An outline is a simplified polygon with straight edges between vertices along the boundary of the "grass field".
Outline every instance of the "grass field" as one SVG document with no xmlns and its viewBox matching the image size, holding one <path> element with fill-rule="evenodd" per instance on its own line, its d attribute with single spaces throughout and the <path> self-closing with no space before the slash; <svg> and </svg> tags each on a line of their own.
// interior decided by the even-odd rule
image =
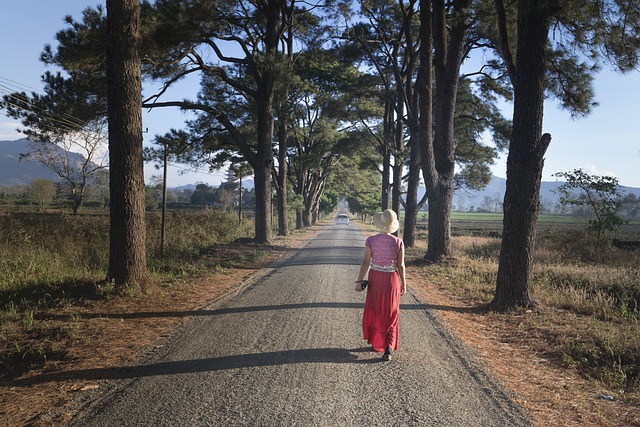
<svg viewBox="0 0 640 427">
<path fill-rule="evenodd" d="M 502 225 L 503 217 L 502 213 L 470 212 L 452 212 L 452 233 L 459 236 L 464 235 L 494 237 L 499 237 L 502 232 Z M 552 215 L 544 214 L 539 216 L 537 226 L 538 233 L 543 234 L 553 232 L 572 230 L 578 231 L 586 228 L 586 221 L 577 219 L 573 217 L 564 215 Z M 611 234 L 610 238 L 628 241 L 640 242 L 640 220 L 633 220 L 624 225 L 617 231 Z M 425 235 L 424 232 L 427 228 L 427 219 L 428 217 L 426 213 L 419 213 L 417 222 L 418 236 Z"/>
<path fill-rule="evenodd" d="M 566 217 L 546 216 L 539 221 L 531 284 L 531 290 L 538 307 L 525 316 L 520 313 L 505 317 L 504 329 L 508 329 L 514 320 L 520 326 L 514 337 L 514 344 L 527 346 L 566 369 L 572 369 L 599 386 L 615 390 L 616 397 L 635 405 L 640 404 L 640 249 L 623 250 L 614 246 L 611 240 L 605 240 L 598 248 L 594 233 L 585 230 L 585 225 Z M 435 283 L 455 298 L 475 306 L 485 306 L 492 300 L 495 290 L 501 242 L 502 218 L 497 214 L 455 213 L 452 224 L 454 254 L 447 262 L 425 265 L 422 260 L 426 244 L 426 220 L 419 223 L 425 228 L 418 231 L 418 249 L 411 249 L 414 264 L 430 282 Z M 640 223 L 626 224 L 614 237 L 633 242 L 640 241 Z"/>
</svg>

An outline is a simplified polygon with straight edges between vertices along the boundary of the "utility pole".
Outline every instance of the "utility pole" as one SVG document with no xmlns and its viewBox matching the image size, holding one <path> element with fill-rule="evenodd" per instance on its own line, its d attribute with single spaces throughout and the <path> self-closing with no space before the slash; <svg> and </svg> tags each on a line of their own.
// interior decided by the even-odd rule
<svg viewBox="0 0 640 427">
<path fill-rule="evenodd" d="M 242 180 L 242 174 L 240 174 L 239 177 L 239 196 L 238 219 L 240 225 L 242 222 L 242 199 L 243 195 Z"/>
<path fill-rule="evenodd" d="M 166 140 L 164 144 L 163 165 L 163 175 L 162 198 L 162 203 L 161 226 L 161 234 L 160 251 L 161 257 L 164 257 L 165 228 L 166 224 L 166 210 L 167 188 L 167 174 L 168 154 L 168 150 Z"/>
</svg>

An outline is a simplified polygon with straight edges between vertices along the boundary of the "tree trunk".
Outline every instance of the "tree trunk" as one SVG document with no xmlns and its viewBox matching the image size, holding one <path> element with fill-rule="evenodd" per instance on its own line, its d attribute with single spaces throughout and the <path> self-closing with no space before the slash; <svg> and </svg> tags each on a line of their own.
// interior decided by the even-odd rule
<svg viewBox="0 0 640 427">
<path fill-rule="evenodd" d="M 260 90 L 263 96 L 258 96 L 257 129 L 257 148 L 256 152 L 257 162 L 254 166 L 256 206 L 255 229 L 255 243 L 271 244 L 272 236 L 271 220 L 272 216 L 272 205 L 271 176 L 273 165 L 273 154 L 272 145 L 274 120 L 273 101 L 273 76 L 269 77 L 270 71 L 265 71 L 265 79 L 269 84 L 263 81 Z"/>
<path fill-rule="evenodd" d="M 321 198 L 324 191 L 325 180 L 324 175 L 325 171 L 315 171 L 305 168 L 297 170 L 296 174 L 298 183 L 295 187 L 296 194 L 299 194 L 302 198 L 302 207 L 296 216 L 297 226 L 308 227 L 312 225 L 317 219 L 317 215 Z"/>
<path fill-rule="evenodd" d="M 432 261 L 439 261 L 452 255 L 451 240 L 451 206 L 453 194 L 453 188 L 452 181 L 444 180 L 435 185 L 429 196 L 428 246 L 425 259 Z"/>
<path fill-rule="evenodd" d="M 255 179 L 256 214 L 255 219 L 255 243 L 270 245 L 272 238 L 272 200 L 271 177 L 274 159 L 274 155 L 272 147 L 274 127 L 274 100 L 275 64 L 268 62 L 257 80 L 257 94 L 256 98 L 257 112 L 257 135 L 256 164 L 252 165 L 254 169 Z M 265 2 L 263 11 L 266 21 L 264 40 L 267 58 L 277 53 L 279 39 L 278 30 L 280 7 L 279 2 Z"/>
<path fill-rule="evenodd" d="M 255 226 L 255 243 L 270 244 L 272 239 L 271 216 L 272 212 L 271 205 L 271 184 L 270 180 L 273 157 L 269 146 L 269 154 L 267 159 L 263 152 L 261 156 L 262 160 L 258 166 L 254 168 L 255 182 L 255 195 L 256 203 Z"/>
<path fill-rule="evenodd" d="M 288 132 L 288 112 L 289 83 L 284 83 L 278 98 L 278 140 L 279 144 L 278 156 L 277 191 L 278 223 L 278 234 L 281 236 L 289 236 L 288 207 L 288 173 L 287 154 Z M 290 9 L 285 7 L 288 24 L 287 28 L 288 36 L 286 39 L 286 46 L 287 64 L 290 72 L 292 71 L 294 62 L 293 53 L 294 34 L 293 33 L 293 20 L 294 3 L 292 0 Z"/>
<path fill-rule="evenodd" d="M 303 226 L 306 227 L 310 227 L 312 224 L 311 219 L 312 221 L 312 217 L 311 210 L 307 208 L 305 208 L 302 212 L 302 218 Z"/>
<path fill-rule="evenodd" d="M 395 68 L 396 79 L 400 82 L 399 89 L 402 90 L 406 109 L 406 126 L 409 131 L 409 139 L 408 146 L 409 150 L 408 159 L 407 189 L 405 197 L 403 239 L 406 247 L 413 247 L 415 243 L 415 231 L 418 213 L 425 201 L 418 201 L 418 191 L 420 180 L 420 148 L 419 97 L 417 92 L 418 88 L 413 79 L 418 62 L 419 48 L 420 42 L 413 39 L 415 35 L 413 31 L 406 31 L 402 64 L 401 68 Z M 416 12 L 414 8 L 416 1 L 411 0 L 405 9 L 404 5 L 402 14 L 404 25 L 410 27 Z"/>
<path fill-rule="evenodd" d="M 301 197 L 302 201 L 302 207 L 296 209 L 296 229 L 299 230 L 303 229 L 305 227 L 304 216 L 304 211 L 307 205 L 305 197 L 305 192 L 304 188 L 305 184 L 305 180 L 304 177 L 306 173 L 306 169 L 300 168 L 291 169 L 295 172 L 296 182 L 294 186 L 294 190 L 295 194 Z"/>
<path fill-rule="evenodd" d="M 398 213 L 399 213 L 401 204 L 400 200 L 402 188 L 402 178 L 403 164 L 401 159 L 396 156 L 394 158 L 394 164 L 392 168 L 392 186 L 391 209 Z"/>
<path fill-rule="evenodd" d="M 323 194 L 324 194 L 325 180 L 324 178 L 319 178 L 317 181 L 316 190 L 314 191 L 314 195 L 312 207 L 312 224 L 315 224 L 320 218 L 320 204 Z"/>
<path fill-rule="evenodd" d="M 303 197 L 304 203 L 303 217 L 303 226 L 308 227 L 314 224 L 317 220 L 317 213 L 321 197 L 324 190 L 324 179 L 319 177 L 318 172 L 313 172 L 313 174 L 309 180 L 304 191 Z"/>
<path fill-rule="evenodd" d="M 415 243 L 415 231 L 417 223 L 417 219 L 419 208 L 415 203 L 405 205 L 404 213 L 403 226 L 403 232 L 402 237 L 406 248 L 414 247 Z"/>
<path fill-rule="evenodd" d="M 109 266 L 107 280 L 114 281 L 116 286 L 122 287 L 126 286 L 141 287 L 149 281 L 146 260 L 145 195 L 143 165 L 142 124 L 142 101 L 140 47 L 140 2 L 136 0 L 106 0 L 107 11 L 108 41 L 107 60 L 110 175 L 110 243 Z"/>
<path fill-rule="evenodd" d="M 413 247 L 415 243 L 415 230 L 418 213 L 422 206 L 418 200 L 418 190 L 420 178 L 420 172 L 419 133 L 412 131 L 410 139 L 411 148 L 407 189 L 405 207 L 404 225 L 402 238 L 406 247 Z"/>
<path fill-rule="evenodd" d="M 79 198 L 74 198 L 72 201 L 72 213 L 73 215 L 77 215 L 79 208 L 81 204 L 81 199 Z"/>
<path fill-rule="evenodd" d="M 391 167 L 390 164 L 390 157 L 391 157 L 389 148 L 385 145 L 383 148 L 382 183 L 382 195 L 381 193 L 382 201 L 382 210 L 385 210 L 389 208 L 390 194 L 390 186 L 389 179 Z"/>
<path fill-rule="evenodd" d="M 418 96 L 419 110 L 418 118 L 419 122 L 418 128 L 420 157 L 420 162 L 426 187 L 427 195 L 430 201 L 432 194 L 435 194 L 435 178 L 437 174 L 435 167 L 432 126 L 433 112 L 433 91 L 432 82 L 433 60 L 432 52 L 433 48 L 431 0 L 420 0 L 420 57 L 420 62 L 416 82 L 416 87 Z M 429 201 L 429 209 L 431 209 L 431 202 Z M 427 247 L 433 247 L 430 242 Z"/>
<path fill-rule="evenodd" d="M 160 253 L 162 258 L 164 258 L 165 252 L 164 253 L 165 243 L 166 221 L 167 199 L 167 183 L 168 161 L 168 153 L 167 144 L 165 141 L 163 152 L 163 164 L 162 197 L 161 226 Z"/>
<path fill-rule="evenodd" d="M 278 216 L 278 234 L 282 236 L 289 236 L 288 205 L 288 197 L 287 144 L 287 125 L 285 117 L 287 113 L 285 108 L 281 106 L 278 116 L 278 137 L 279 141 L 278 164 L 278 172 L 276 176 L 277 183 L 276 187 Z M 286 104 L 286 94 L 284 103 Z"/>
<path fill-rule="evenodd" d="M 393 180 L 392 191 L 392 208 L 399 216 L 401 203 L 400 200 L 402 192 L 402 178 L 404 166 L 404 134 L 403 130 L 404 100 L 399 90 L 396 101 L 396 111 L 394 135 L 394 143 L 395 147 L 394 152 Z"/>
<path fill-rule="evenodd" d="M 392 151 L 390 145 L 393 138 L 393 110 L 394 112 L 393 103 L 387 100 L 385 103 L 385 109 L 383 127 L 383 133 L 384 139 L 382 149 L 383 158 L 382 177 L 382 210 L 388 209 L 390 205 L 390 201 L 392 190 L 392 184 L 390 181 L 390 175 L 392 170 L 391 163 L 391 157 Z"/>
<path fill-rule="evenodd" d="M 242 222 L 242 217 L 243 197 L 243 190 L 242 179 L 242 175 L 240 175 L 239 180 L 239 187 L 238 208 L 238 223 L 241 224 Z"/>
<path fill-rule="evenodd" d="M 296 229 L 299 230 L 303 229 L 304 228 L 303 215 L 301 210 L 296 210 Z"/>
<path fill-rule="evenodd" d="M 455 170 L 455 154 L 457 146 L 454 130 L 458 81 L 469 17 L 467 16 L 468 0 L 455 0 L 449 29 L 446 23 L 447 14 L 444 0 L 434 0 L 432 25 L 434 46 L 434 67 L 436 80 L 433 147 L 429 149 L 428 157 L 422 158 L 429 199 L 428 239 L 429 245 L 425 258 L 434 261 L 451 256 L 450 216 L 453 193 L 453 182 Z"/>
<path fill-rule="evenodd" d="M 490 305 L 493 310 L 507 310 L 521 306 L 527 307 L 533 304 L 530 292 L 530 277 L 532 268 L 536 226 L 539 207 L 539 193 L 545 154 L 551 139 L 549 134 L 542 135 L 542 126 L 544 99 L 545 49 L 548 37 L 550 18 L 548 11 L 535 0 L 521 0 L 519 4 L 517 53 L 515 70 L 513 132 L 507 160 L 507 180 L 504 204 L 503 234 L 495 296 Z"/>
</svg>

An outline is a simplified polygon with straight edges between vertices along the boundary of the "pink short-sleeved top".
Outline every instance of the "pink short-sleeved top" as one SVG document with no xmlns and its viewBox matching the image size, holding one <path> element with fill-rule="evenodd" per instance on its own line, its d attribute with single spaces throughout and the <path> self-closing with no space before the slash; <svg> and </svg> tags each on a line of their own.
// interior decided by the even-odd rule
<svg viewBox="0 0 640 427">
<path fill-rule="evenodd" d="M 371 252 L 371 263 L 379 266 L 386 267 L 391 266 L 395 267 L 397 263 L 397 257 L 399 252 L 404 246 L 402 239 L 390 234 L 381 233 L 368 237 L 365 242 L 365 246 L 370 248 Z"/>
</svg>

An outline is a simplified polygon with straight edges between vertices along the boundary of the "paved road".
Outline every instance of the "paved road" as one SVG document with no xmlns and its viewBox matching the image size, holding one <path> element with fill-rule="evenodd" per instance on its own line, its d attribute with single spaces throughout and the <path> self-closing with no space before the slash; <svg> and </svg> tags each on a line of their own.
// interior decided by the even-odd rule
<svg viewBox="0 0 640 427">
<path fill-rule="evenodd" d="M 200 311 L 157 352 L 139 367 L 120 371 L 98 401 L 92 403 L 72 424 L 78 426 L 481 426 L 529 426 L 526 415 L 466 356 L 465 350 L 440 327 L 426 307 L 410 293 L 402 297 L 399 348 L 392 362 L 384 362 L 362 342 L 360 326 L 364 294 L 352 291 L 363 250 L 364 236 L 355 225 L 325 225 L 320 234 L 238 295 Z"/>
</svg>

